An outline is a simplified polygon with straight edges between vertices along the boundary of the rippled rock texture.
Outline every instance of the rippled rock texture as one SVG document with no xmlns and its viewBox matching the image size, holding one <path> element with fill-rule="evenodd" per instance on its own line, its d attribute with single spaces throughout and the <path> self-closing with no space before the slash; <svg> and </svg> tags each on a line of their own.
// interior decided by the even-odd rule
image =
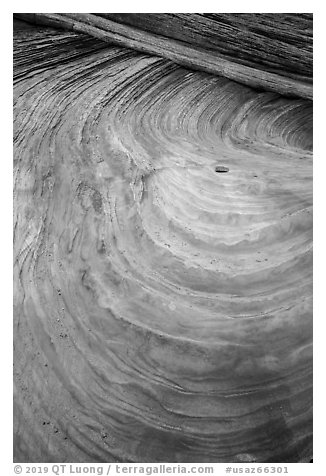
<svg viewBox="0 0 326 476">
<path fill-rule="evenodd" d="M 188 69 L 168 59 L 113 44 L 82 32 L 39 27 L 14 32 L 14 260 L 14 381 L 14 458 L 20 462 L 291 462 L 308 461 L 312 456 L 312 369 L 311 362 L 312 318 L 312 103 L 302 91 L 310 87 L 308 57 L 300 63 L 285 45 L 283 77 L 296 81 L 297 92 L 290 97 L 252 88 L 226 77 Z M 309 50 L 308 38 L 302 38 L 302 22 L 311 29 L 310 16 L 293 16 L 301 26 L 279 29 L 278 41 L 285 34 L 284 45 L 300 41 Z M 202 30 L 194 16 L 188 14 L 189 34 L 197 37 L 192 46 L 197 48 Z M 259 61 L 252 56 L 251 63 L 260 62 L 260 71 L 282 70 L 282 60 L 267 69 L 269 58 Z M 269 18 L 249 17 L 255 38 Z M 131 15 L 127 22 L 148 33 L 149 25 Z M 260 54 L 248 32 L 248 49 L 242 48 L 246 62 L 251 48 Z M 287 56 L 299 64 L 297 70 L 286 60 Z M 222 53 L 230 58 L 237 53 L 231 50 Z"/>
</svg>

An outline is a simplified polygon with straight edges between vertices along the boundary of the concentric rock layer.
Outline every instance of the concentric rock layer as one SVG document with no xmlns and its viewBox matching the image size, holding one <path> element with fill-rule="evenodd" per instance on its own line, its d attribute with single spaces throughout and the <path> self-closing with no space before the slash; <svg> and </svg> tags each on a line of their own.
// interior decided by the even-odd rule
<svg viewBox="0 0 326 476">
<path fill-rule="evenodd" d="M 16 32 L 14 44 L 14 160 L 14 221 L 15 293 L 14 326 L 15 377 L 14 444 L 16 462 L 111 462 L 300 462 L 311 458 L 312 218 L 312 102 L 301 98 L 286 98 L 272 92 L 259 92 L 219 76 L 188 70 L 166 59 L 144 54 L 77 33 L 38 28 Z"/>
</svg>

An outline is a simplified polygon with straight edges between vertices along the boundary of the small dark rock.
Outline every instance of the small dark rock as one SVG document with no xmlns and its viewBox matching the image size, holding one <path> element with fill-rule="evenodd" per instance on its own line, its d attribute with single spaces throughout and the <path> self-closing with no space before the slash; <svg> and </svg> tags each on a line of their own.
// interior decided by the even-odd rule
<svg viewBox="0 0 326 476">
<path fill-rule="evenodd" d="M 229 168 L 225 166 L 216 166 L 215 168 L 215 172 L 220 173 L 225 173 L 229 171 Z"/>
</svg>

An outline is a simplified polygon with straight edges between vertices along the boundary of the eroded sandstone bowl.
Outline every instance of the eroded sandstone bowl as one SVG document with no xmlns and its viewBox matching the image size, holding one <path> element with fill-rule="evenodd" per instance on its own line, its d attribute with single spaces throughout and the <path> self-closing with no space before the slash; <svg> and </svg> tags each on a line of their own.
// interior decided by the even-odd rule
<svg viewBox="0 0 326 476">
<path fill-rule="evenodd" d="M 37 29 L 18 33 L 15 38 L 15 181 L 14 185 L 15 215 L 14 241 L 15 261 L 15 461 L 46 462 L 70 461 L 83 462 L 120 461 L 129 462 L 302 462 L 311 458 L 312 220 L 312 102 L 256 91 L 225 78 L 185 69 L 168 60 L 113 46 L 77 33 Z"/>
</svg>

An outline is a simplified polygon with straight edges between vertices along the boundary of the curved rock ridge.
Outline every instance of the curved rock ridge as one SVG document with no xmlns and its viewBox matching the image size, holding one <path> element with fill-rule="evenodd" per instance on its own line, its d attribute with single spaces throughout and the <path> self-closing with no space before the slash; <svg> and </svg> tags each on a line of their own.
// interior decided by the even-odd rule
<svg viewBox="0 0 326 476">
<path fill-rule="evenodd" d="M 101 42 L 81 34 L 42 29 L 18 32 L 15 38 L 14 137 L 15 179 L 14 183 L 15 387 L 15 460 L 22 462 L 297 462 L 311 459 L 312 370 L 311 366 L 312 314 L 312 103 L 301 98 L 285 98 L 271 92 L 258 92 L 224 78 L 187 70 L 167 60 Z M 216 167 L 228 168 L 226 173 L 216 173 Z"/>
<path fill-rule="evenodd" d="M 192 14 L 67 14 L 59 14 L 38 13 L 36 14 L 14 14 L 19 18 L 33 23 L 85 33 L 105 41 L 166 58 L 189 68 L 224 77 L 255 88 L 267 90 L 290 96 L 296 96 L 312 99 L 312 14 L 208 14 L 204 15 Z"/>
<path fill-rule="evenodd" d="M 294 75 L 308 81 L 312 79 L 312 14 L 306 14 L 197 14 L 153 13 L 121 13 L 104 13 L 95 15 L 120 23 L 126 24 L 154 33 L 186 43 L 206 51 L 210 50 L 221 54 L 232 62 L 236 62 L 264 70 L 278 72 L 282 75 Z"/>
</svg>

